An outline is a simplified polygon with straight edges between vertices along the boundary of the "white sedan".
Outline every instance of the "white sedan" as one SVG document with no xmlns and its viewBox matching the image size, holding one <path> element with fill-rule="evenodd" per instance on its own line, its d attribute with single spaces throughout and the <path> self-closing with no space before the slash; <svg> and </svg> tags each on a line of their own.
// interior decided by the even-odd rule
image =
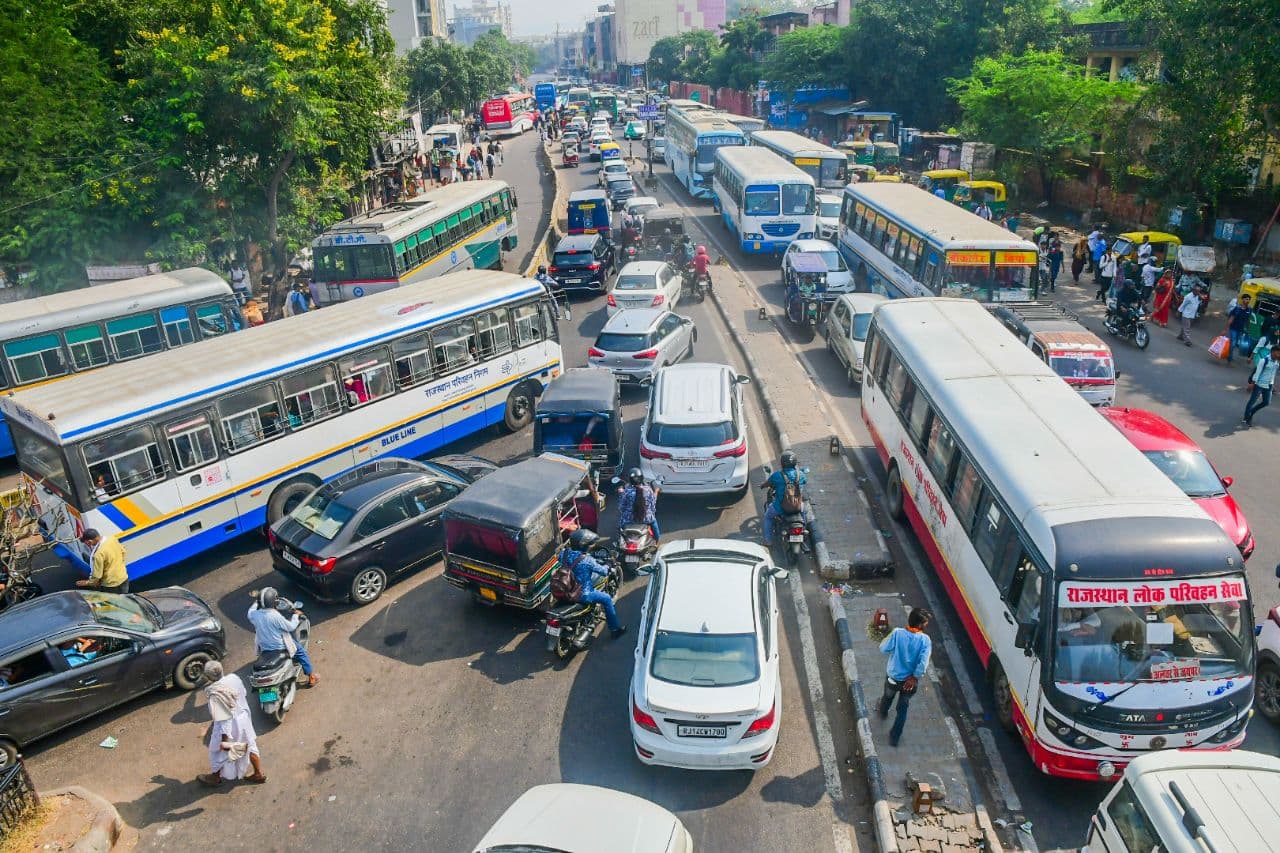
<svg viewBox="0 0 1280 853">
<path fill-rule="evenodd" d="M 631 308 L 661 307 L 671 311 L 679 303 L 682 287 L 682 277 L 674 267 L 663 261 L 633 261 L 625 265 L 620 271 L 608 291 L 606 303 L 607 316 L 611 317 L 621 310 Z"/>
<path fill-rule="evenodd" d="M 636 756 L 644 763 L 691 769 L 760 769 L 770 762 L 779 736 L 782 709 L 779 679 L 778 610 L 774 579 L 787 577 L 787 571 L 774 567 L 767 551 L 758 545 L 737 540 L 701 539 L 668 543 L 659 549 L 647 588 L 629 696 L 631 728 Z"/>
</svg>

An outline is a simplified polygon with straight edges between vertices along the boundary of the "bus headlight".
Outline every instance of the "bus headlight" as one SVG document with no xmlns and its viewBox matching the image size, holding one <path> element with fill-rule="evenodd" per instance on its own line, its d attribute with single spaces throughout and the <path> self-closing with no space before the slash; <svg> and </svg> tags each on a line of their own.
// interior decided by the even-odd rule
<svg viewBox="0 0 1280 853">
<path fill-rule="evenodd" d="M 1082 750 L 1089 750 L 1103 747 L 1103 743 L 1083 732 L 1076 729 L 1068 723 L 1045 711 L 1043 715 L 1043 721 L 1046 728 L 1064 744 Z"/>
<path fill-rule="evenodd" d="M 1101 761 L 1097 767 L 1097 773 L 1101 779 L 1106 780 L 1113 778 L 1117 771 L 1115 765 L 1109 761 Z"/>
</svg>

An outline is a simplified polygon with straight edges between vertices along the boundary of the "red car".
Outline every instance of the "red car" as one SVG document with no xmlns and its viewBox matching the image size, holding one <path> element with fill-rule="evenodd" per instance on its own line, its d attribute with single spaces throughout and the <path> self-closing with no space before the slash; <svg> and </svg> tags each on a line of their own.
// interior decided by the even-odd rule
<svg viewBox="0 0 1280 853">
<path fill-rule="evenodd" d="M 1123 407 L 1098 408 L 1099 413 L 1108 420 L 1137 448 L 1203 509 L 1238 547 L 1245 561 L 1252 555 L 1256 544 L 1245 516 L 1228 492 L 1234 479 L 1220 476 L 1197 444 L 1170 422 L 1150 411 Z"/>
</svg>

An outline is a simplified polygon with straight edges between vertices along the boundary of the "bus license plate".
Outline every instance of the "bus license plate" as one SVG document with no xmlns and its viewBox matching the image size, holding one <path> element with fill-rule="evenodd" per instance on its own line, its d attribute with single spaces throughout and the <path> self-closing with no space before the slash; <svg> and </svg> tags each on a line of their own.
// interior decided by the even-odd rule
<svg viewBox="0 0 1280 853">
<path fill-rule="evenodd" d="M 546 625 L 546 631 L 547 635 L 553 637 L 559 637 L 562 629 L 558 626 Z"/>
<path fill-rule="evenodd" d="M 788 536 L 789 542 L 796 543 L 803 542 L 804 536 L 801 534 L 792 534 Z"/>
<path fill-rule="evenodd" d="M 284 560 L 298 568 L 302 567 L 301 560 L 295 555 L 286 549 L 282 553 Z"/>
<path fill-rule="evenodd" d="M 682 725 L 677 727 L 677 736 L 682 737 L 715 738 L 725 738 L 727 735 L 727 727 L 723 726 L 692 726 Z"/>
<path fill-rule="evenodd" d="M 496 593 L 494 590 L 486 588 L 480 588 L 479 591 L 480 597 L 489 601 L 496 601 Z"/>
</svg>

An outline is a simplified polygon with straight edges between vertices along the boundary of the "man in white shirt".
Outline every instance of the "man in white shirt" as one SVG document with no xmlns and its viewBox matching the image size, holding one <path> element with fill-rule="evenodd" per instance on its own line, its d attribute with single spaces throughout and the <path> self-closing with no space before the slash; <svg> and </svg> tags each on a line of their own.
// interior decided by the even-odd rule
<svg viewBox="0 0 1280 853">
<path fill-rule="evenodd" d="M 1142 241 L 1137 250 L 1137 258 L 1139 265 L 1144 265 L 1151 259 L 1154 247 L 1150 244 L 1148 236 L 1144 235 Z"/>
<path fill-rule="evenodd" d="M 1192 345 L 1190 337 L 1191 325 L 1198 313 L 1200 304 L 1199 286 L 1187 292 L 1179 306 L 1178 311 L 1181 321 L 1181 330 L 1177 339 L 1183 341 L 1187 347 Z"/>
</svg>

